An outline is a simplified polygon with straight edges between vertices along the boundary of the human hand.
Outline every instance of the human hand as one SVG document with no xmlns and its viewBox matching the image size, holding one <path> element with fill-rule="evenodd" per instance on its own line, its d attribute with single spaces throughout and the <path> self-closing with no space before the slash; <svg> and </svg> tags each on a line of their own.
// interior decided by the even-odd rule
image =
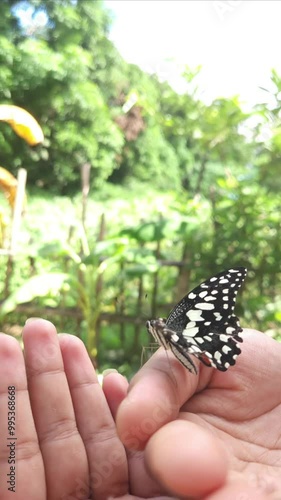
<svg viewBox="0 0 281 500">
<path fill-rule="evenodd" d="M 196 362 L 199 369 L 198 377 L 191 374 L 170 354 L 160 349 L 136 375 L 131 382 L 128 395 L 120 405 L 117 415 L 117 427 L 120 438 L 128 448 L 139 450 L 130 454 L 131 493 L 140 496 L 167 495 L 169 491 L 180 497 L 198 497 L 210 500 L 250 500 L 281 499 L 281 345 L 263 334 L 252 330 L 243 330 L 242 354 L 238 358 L 236 365 L 224 373 L 206 367 Z M 152 481 L 151 477 L 157 478 L 157 483 Z M 110 405 L 110 390 L 107 398 Z M 137 470 L 142 472 L 138 477 Z"/>
<path fill-rule="evenodd" d="M 8 335 L 0 334 L 0 500 L 7 500 L 59 500 L 78 500 L 93 498 L 97 500 L 125 495 L 128 491 L 128 475 L 126 454 L 123 446 L 117 436 L 112 416 L 90 360 L 83 344 L 76 336 L 63 334 L 58 336 L 54 326 L 47 321 L 35 319 L 26 323 L 23 330 L 24 356 L 17 341 Z M 17 439 L 8 440 L 8 389 L 15 385 L 15 435 Z M 123 398 L 127 388 L 127 383 L 121 375 L 115 374 L 114 381 L 118 386 L 114 393 L 114 401 L 118 406 L 120 397 Z M 15 466 L 15 485 L 13 493 L 13 482 L 7 483 L 12 464 L 7 462 L 14 459 L 13 449 L 7 445 L 14 442 L 16 447 Z"/>
<path fill-rule="evenodd" d="M 3 437 L 7 428 L 7 412 L 3 411 L 7 403 L 7 386 L 16 385 L 16 416 L 17 453 L 16 470 L 16 493 L 10 492 L 1 479 L 0 486 L 0 498 L 59 499 L 88 499 L 90 494 L 96 499 L 113 497 L 132 498 L 129 492 L 142 497 L 159 496 L 162 500 L 169 489 L 176 491 L 181 484 L 174 472 L 182 473 L 188 488 L 196 486 L 200 472 L 199 490 L 209 485 L 212 477 L 213 486 L 221 496 L 212 498 L 255 500 L 267 498 L 280 498 L 280 485 L 275 474 L 279 464 L 277 430 L 269 434 L 268 427 L 259 435 L 277 439 L 260 464 L 245 472 L 246 484 L 238 488 L 236 496 L 230 496 L 223 487 L 225 468 L 222 461 L 226 452 L 220 449 L 219 440 L 223 440 L 225 431 L 200 411 L 201 396 L 206 398 L 206 408 L 212 418 L 212 392 L 231 390 L 232 383 L 236 394 L 232 403 L 240 399 L 241 383 L 247 380 L 246 393 L 255 401 L 252 392 L 263 392 L 270 378 L 269 402 L 269 418 L 278 421 L 278 387 L 275 391 L 270 377 L 277 375 L 279 367 L 280 345 L 260 334 L 245 332 L 248 341 L 243 355 L 248 357 L 248 368 L 239 369 L 239 378 L 229 377 L 236 368 L 222 375 L 230 379 L 216 380 L 219 374 L 203 367 L 197 382 L 172 358 L 169 363 L 165 354 L 160 352 L 135 376 L 130 393 L 121 406 L 118 417 L 119 433 L 127 420 L 128 427 L 123 434 L 124 440 L 133 439 L 135 448 L 143 448 L 150 434 L 154 434 L 144 451 L 128 452 L 128 464 L 124 449 L 117 437 L 111 415 L 83 344 L 75 336 L 63 335 L 57 336 L 55 329 L 49 322 L 34 320 L 24 327 L 25 363 L 17 342 L 9 336 L 0 335 L 0 429 Z M 118 374 L 113 373 L 105 378 L 104 388 L 113 416 L 125 395 L 127 386 L 125 379 Z M 258 408 L 252 407 L 248 400 L 250 432 L 263 425 L 261 409 L 266 409 L 265 399 L 258 398 Z M 181 409 L 191 411 L 163 427 L 164 423 L 173 419 L 184 396 L 184 387 L 178 388 L 181 382 L 186 382 L 186 394 L 194 394 L 187 404 L 195 407 Z M 239 413 L 236 407 L 233 430 L 229 436 L 235 445 L 232 453 L 228 450 L 230 457 L 235 457 L 239 466 L 241 459 L 238 455 L 241 433 L 235 434 L 241 422 L 235 422 Z M 6 477 L 8 454 L 6 443 L 0 439 L 0 469 L 2 477 Z M 270 497 L 249 486 L 249 480 L 254 484 L 259 478 L 275 496 Z M 203 446 L 195 456 L 191 446 L 180 448 L 185 439 L 191 437 L 196 448 L 199 438 Z M 257 380 L 263 383 L 255 389 L 250 376 L 253 367 L 259 368 Z M 200 467 L 197 477 L 192 469 L 191 478 L 187 475 L 190 457 L 191 463 Z M 210 438 L 202 430 L 202 425 L 214 430 L 215 438 Z M 245 453 L 252 452 L 254 461 L 257 446 L 246 445 Z M 217 414 L 218 421 L 228 425 L 223 412 Z M 168 444 L 169 460 L 164 460 L 168 453 L 163 453 L 163 443 Z M 225 398 L 218 396 L 220 411 Z M 230 470 L 240 470 L 234 462 Z M 191 453 L 191 457 L 181 455 L 182 451 Z M 272 410 L 272 402 L 276 402 L 276 410 Z M 176 425 L 173 436 L 171 426 Z M 265 362 L 259 366 L 260 358 Z M 181 429 L 182 424 L 190 426 Z M 134 410 L 136 419 L 132 421 Z M 237 494 L 243 492 L 243 497 Z"/>
</svg>

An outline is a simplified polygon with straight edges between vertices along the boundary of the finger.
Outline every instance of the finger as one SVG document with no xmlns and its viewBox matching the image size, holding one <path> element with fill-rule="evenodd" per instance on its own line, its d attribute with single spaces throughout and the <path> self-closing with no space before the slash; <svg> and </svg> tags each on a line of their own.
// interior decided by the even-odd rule
<svg viewBox="0 0 281 500">
<path fill-rule="evenodd" d="M 213 370 L 204 367 L 200 368 L 199 375 L 193 375 L 184 367 L 180 364 L 172 354 L 161 349 L 146 363 L 133 379 L 130 385 L 128 394 L 118 409 L 116 421 L 118 433 L 123 443 L 130 449 L 143 449 L 148 439 L 155 431 L 168 422 L 176 418 L 183 403 L 191 397 L 196 391 L 204 387 L 210 378 Z"/>
<path fill-rule="evenodd" d="M 124 495 L 128 490 L 128 481 L 127 460 L 124 448 L 117 435 L 114 421 L 102 389 L 98 381 L 92 364 L 83 343 L 76 337 L 69 335 L 60 335 L 60 343 L 63 359 L 76 417 L 78 427 L 87 451 L 88 460 L 90 468 L 91 487 L 92 495 L 96 500 Z"/>
<path fill-rule="evenodd" d="M 50 322 L 38 319 L 27 323 L 23 330 L 23 335 L 28 383 L 33 414 L 45 467 L 47 487 L 47 496 L 49 500 L 75 495 L 79 481 L 86 485 L 88 478 L 88 466 L 86 452 L 80 435 L 77 429 L 71 398 L 64 370 L 60 348 L 55 328 Z M 83 498 L 88 498 L 88 492 L 86 492 Z"/>
<path fill-rule="evenodd" d="M 242 351 L 241 355 L 238 357 L 236 365 L 232 367 L 226 372 L 221 372 L 215 369 L 208 387 L 208 391 L 203 391 L 197 394 L 196 397 L 186 402 L 181 409 L 195 414 L 204 413 L 214 414 L 228 421 L 231 414 L 231 421 L 229 425 L 236 419 L 240 420 L 259 417 L 280 404 L 280 391 L 276 391 L 275 385 L 271 381 L 280 379 L 281 373 L 280 359 L 281 357 L 281 344 L 262 333 L 254 330 L 246 329 L 242 333 L 243 338 Z M 266 394 L 266 398 L 261 398 L 260 394 Z"/>
<path fill-rule="evenodd" d="M 128 386 L 128 382 L 125 377 L 120 374 L 116 372 L 116 373 L 110 371 L 109 373 L 104 373 L 103 384 L 103 390 L 113 417 L 115 420 L 117 411 L 121 403 L 127 394 Z"/>
<path fill-rule="evenodd" d="M 130 481 L 130 490 L 132 494 L 139 495 L 143 498 L 151 497 L 156 498 L 159 493 L 159 485 L 148 475 L 143 458 L 143 452 L 132 452 L 128 449 L 127 453 Z M 115 419 L 117 410 L 121 402 L 127 394 L 128 386 L 127 380 L 121 375 L 117 373 L 106 373 L 103 382 L 103 389 L 113 416 Z M 131 497 L 131 499 L 139 497 Z"/>
<path fill-rule="evenodd" d="M 44 500 L 46 496 L 45 478 L 43 462 L 39 447 L 29 399 L 23 354 L 17 341 L 8 335 L 0 334 L 0 436 L 0 498 L 19 500 L 25 498 L 32 500 Z M 15 393 L 11 388 L 15 386 Z"/>
<path fill-rule="evenodd" d="M 223 486 L 213 493 L 204 498 L 207 500 L 254 500 L 252 499 L 259 500 L 273 500 L 281 497 L 275 497 L 270 494 L 267 494 L 256 488 L 248 486 L 244 484 L 228 484 Z"/>
<path fill-rule="evenodd" d="M 116 498 L 115 500 L 144 500 L 144 497 L 142 496 L 137 496 L 128 494 L 121 497 Z M 153 496 L 153 500 L 179 500 L 170 496 L 164 496 L 160 495 L 162 496 Z M 236 498 L 235 500 L 237 500 Z M 259 498 L 258 500 L 260 500 Z"/>
<path fill-rule="evenodd" d="M 130 490 L 132 494 L 139 495 L 143 498 L 147 498 L 151 497 L 156 498 L 159 493 L 159 486 L 149 475 L 145 466 L 143 456 L 143 452 L 136 452 L 128 450 L 127 452 L 130 481 Z M 126 396 L 128 388 L 128 381 L 120 374 L 111 372 L 111 373 L 105 375 L 103 383 L 103 388 L 113 417 L 116 418 L 116 413 L 121 402 Z M 131 499 L 140 497 L 131 497 Z"/>
<path fill-rule="evenodd" d="M 226 457 L 226 453 L 219 441 L 208 431 L 191 422 L 177 420 L 168 424 L 163 427 L 152 436 L 147 445 L 145 452 L 145 461 L 148 468 L 151 473 L 165 489 L 181 497 L 193 497 L 204 496 L 215 490 L 223 485 L 225 481 L 227 472 Z"/>
</svg>

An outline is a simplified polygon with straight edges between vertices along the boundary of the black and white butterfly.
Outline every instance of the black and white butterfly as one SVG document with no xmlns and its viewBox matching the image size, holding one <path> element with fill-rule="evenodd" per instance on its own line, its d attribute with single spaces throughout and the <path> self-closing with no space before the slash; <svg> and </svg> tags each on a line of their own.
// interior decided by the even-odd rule
<svg viewBox="0 0 281 500">
<path fill-rule="evenodd" d="M 244 340 L 238 335 L 242 331 L 238 317 L 233 314 L 237 293 L 245 278 L 248 270 L 243 267 L 229 269 L 214 276 L 205 281 L 191 291 L 173 308 L 167 320 L 161 318 L 148 321 L 146 325 L 149 332 L 159 344 L 172 351 L 178 360 L 191 372 L 197 374 L 197 369 L 190 355 L 191 354 L 198 358 L 204 365 L 216 368 L 221 371 L 226 371 L 230 366 L 235 364 L 237 357 L 241 352 L 237 343 Z"/>
</svg>

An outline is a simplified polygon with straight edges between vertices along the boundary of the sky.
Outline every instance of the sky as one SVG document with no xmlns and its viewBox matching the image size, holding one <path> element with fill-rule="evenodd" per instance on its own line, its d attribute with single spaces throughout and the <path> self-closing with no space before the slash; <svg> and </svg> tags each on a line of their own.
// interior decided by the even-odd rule
<svg viewBox="0 0 281 500">
<path fill-rule="evenodd" d="M 222 0 L 218 1 L 208 0 L 105 0 L 105 4 L 113 13 L 113 21 L 110 37 L 122 55 L 128 62 L 135 63 L 148 72 L 157 72 L 160 78 L 168 80 L 178 91 L 184 90 L 179 76 L 185 64 L 193 68 L 202 64 L 200 80 L 201 97 L 207 102 L 218 97 L 228 97 L 238 94 L 246 107 L 268 100 L 267 93 L 259 90 L 259 86 L 271 89 L 270 75 L 272 67 L 281 73 L 281 38 L 280 34 L 281 0 Z"/>
</svg>

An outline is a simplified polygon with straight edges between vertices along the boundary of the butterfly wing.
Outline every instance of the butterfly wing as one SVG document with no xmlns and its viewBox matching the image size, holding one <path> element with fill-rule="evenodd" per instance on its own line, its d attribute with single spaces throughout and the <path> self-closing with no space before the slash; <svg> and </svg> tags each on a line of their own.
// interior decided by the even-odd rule
<svg viewBox="0 0 281 500">
<path fill-rule="evenodd" d="M 177 333 L 179 339 L 177 343 L 172 342 L 171 350 L 176 350 L 178 344 L 181 356 L 188 354 L 192 354 L 198 358 L 205 364 L 224 371 L 230 366 L 235 364 L 237 356 L 242 352 L 236 343 L 243 341 L 239 334 L 242 330 L 237 317 L 233 314 L 237 293 L 246 276 L 247 270 L 241 266 L 220 273 L 210 278 L 188 293 L 175 307 L 171 312 L 166 322 L 167 328 Z"/>
</svg>

